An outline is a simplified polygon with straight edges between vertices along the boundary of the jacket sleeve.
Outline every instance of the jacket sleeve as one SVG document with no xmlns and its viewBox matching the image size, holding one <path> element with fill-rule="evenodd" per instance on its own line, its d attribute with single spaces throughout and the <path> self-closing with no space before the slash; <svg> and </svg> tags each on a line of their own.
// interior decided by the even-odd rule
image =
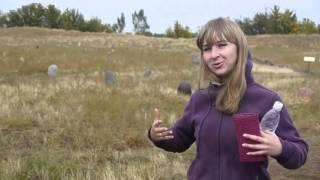
<svg viewBox="0 0 320 180">
<path fill-rule="evenodd" d="M 308 151 L 308 144 L 301 138 L 290 117 L 286 107 L 284 106 L 282 110 L 280 115 L 280 119 L 278 127 L 276 131 L 276 133 L 280 139 L 280 141 L 282 145 L 282 151 L 280 155 L 276 157 L 275 158 L 279 164 L 288 169 L 296 169 L 300 167 L 306 162 Z M 279 96 L 277 96 L 275 100 L 281 101 L 281 100 Z"/>
<path fill-rule="evenodd" d="M 182 152 L 188 149 L 192 144 L 195 140 L 194 133 L 194 128 L 192 118 L 192 111 L 194 110 L 193 99 L 193 95 L 184 110 L 183 114 L 170 129 L 171 131 L 172 129 L 174 138 L 169 140 L 155 141 L 153 141 L 150 137 L 150 130 L 149 128 L 148 134 L 148 138 L 152 141 L 154 145 L 167 151 L 176 152 Z"/>
</svg>

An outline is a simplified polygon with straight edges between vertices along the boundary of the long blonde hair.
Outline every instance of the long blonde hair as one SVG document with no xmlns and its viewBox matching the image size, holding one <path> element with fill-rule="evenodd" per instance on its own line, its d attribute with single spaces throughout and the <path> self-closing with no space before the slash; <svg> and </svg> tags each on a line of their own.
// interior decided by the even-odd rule
<svg viewBox="0 0 320 180">
<path fill-rule="evenodd" d="M 215 104 L 218 111 L 227 113 L 232 114 L 238 111 L 240 102 L 245 92 L 247 87 L 245 75 L 245 70 L 246 62 L 248 54 L 248 46 L 245 34 L 244 34 L 239 25 L 232 21 L 228 19 L 224 18 L 219 18 L 212 20 L 205 24 L 200 31 L 197 38 L 197 45 L 201 52 L 201 73 L 203 73 L 203 79 L 214 81 L 222 84 L 217 96 Z M 237 48 L 237 61 L 234 68 L 226 77 L 220 78 L 210 71 L 203 59 L 203 46 L 205 42 L 209 46 L 213 45 L 219 40 L 225 40 L 232 43 L 236 44 Z"/>
</svg>

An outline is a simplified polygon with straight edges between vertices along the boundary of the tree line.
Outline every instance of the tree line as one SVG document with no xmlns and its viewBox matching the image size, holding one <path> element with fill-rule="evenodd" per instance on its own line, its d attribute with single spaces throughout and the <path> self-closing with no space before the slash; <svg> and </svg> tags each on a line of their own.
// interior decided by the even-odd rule
<svg viewBox="0 0 320 180">
<path fill-rule="evenodd" d="M 8 27 L 31 26 L 40 27 L 61 29 L 70 30 L 77 30 L 85 32 L 122 32 L 125 26 L 125 20 L 123 12 L 119 18 L 118 18 L 116 23 L 112 24 L 103 24 L 102 22 L 98 17 L 94 17 L 89 20 L 85 20 L 83 15 L 79 11 L 75 9 L 67 9 L 63 12 L 51 4 L 46 7 L 43 6 L 39 3 L 33 3 L 21 7 L 16 10 L 11 10 L 5 14 L 0 13 L 0 25 L 3 27 Z"/>
<path fill-rule="evenodd" d="M 306 34 L 320 33 L 320 24 L 316 25 L 313 21 L 304 17 L 302 21 L 298 21 L 295 13 L 287 9 L 283 12 L 280 11 L 280 7 L 275 5 L 271 10 L 271 12 L 257 13 L 252 19 L 248 18 L 244 18 L 243 20 L 236 20 L 236 21 L 247 35 L 266 34 L 293 34 L 291 33 L 297 34 L 301 33 Z"/>
<path fill-rule="evenodd" d="M 76 9 L 67 9 L 63 12 L 51 4 L 46 7 L 38 3 L 31 3 L 15 10 L 11 10 L 7 13 L 0 13 L 0 26 L 3 27 L 31 26 L 70 30 L 77 30 L 85 32 L 93 32 L 122 33 L 126 25 L 126 20 L 123 13 L 118 17 L 116 22 L 112 24 L 104 24 L 98 17 L 94 17 L 88 20 L 85 20 L 83 15 Z M 274 6 L 270 12 L 258 13 L 252 19 L 248 18 L 244 18 L 243 20 L 236 20 L 236 21 L 247 35 L 264 34 L 279 34 L 300 33 L 304 33 L 308 34 L 313 33 L 320 33 L 320 25 L 317 26 L 314 22 L 309 19 L 305 18 L 301 21 L 298 21 L 295 13 L 287 9 L 283 12 L 281 12 L 279 6 Z M 177 21 L 174 23 L 173 27 L 167 28 L 164 34 L 152 33 L 149 31 L 150 27 L 147 21 L 147 17 L 144 13 L 143 9 L 136 11 L 132 15 L 133 33 L 149 36 L 163 37 L 178 38 L 190 38 L 196 36 L 197 33 L 193 33 L 188 26 L 184 26 Z"/>
</svg>

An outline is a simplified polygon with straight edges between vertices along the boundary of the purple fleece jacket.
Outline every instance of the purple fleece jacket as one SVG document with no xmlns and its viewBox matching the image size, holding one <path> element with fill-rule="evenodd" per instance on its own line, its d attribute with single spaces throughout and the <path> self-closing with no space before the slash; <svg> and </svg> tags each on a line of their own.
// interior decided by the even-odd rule
<svg viewBox="0 0 320 180">
<path fill-rule="evenodd" d="M 232 115 L 217 111 L 215 107 L 215 102 L 217 91 L 220 87 L 210 86 L 208 88 L 199 90 L 194 93 L 186 107 L 183 114 L 171 128 L 175 139 L 159 141 L 152 141 L 156 146 L 171 152 L 182 152 L 186 150 L 195 142 L 197 147 L 197 154 L 190 167 L 187 175 L 189 180 L 267 180 L 271 179 L 267 170 L 268 164 L 268 159 L 261 162 L 240 162 L 239 157 L 235 127 Z M 285 106 L 281 112 L 281 118 L 276 133 L 280 139 L 283 148 L 281 154 L 274 158 L 284 167 L 290 169 L 294 169 L 298 168 L 304 164 L 307 158 L 308 146 L 305 141 L 301 139 L 296 129 L 293 124 Z M 256 83 L 254 80 L 251 72 L 252 68 L 252 59 L 249 57 L 246 64 L 246 72 L 247 90 L 240 104 L 240 107 L 237 113 L 257 113 L 260 119 L 272 106 L 275 101 L 281 101 L 280 97 L 274 92 Z"/>
</svg>

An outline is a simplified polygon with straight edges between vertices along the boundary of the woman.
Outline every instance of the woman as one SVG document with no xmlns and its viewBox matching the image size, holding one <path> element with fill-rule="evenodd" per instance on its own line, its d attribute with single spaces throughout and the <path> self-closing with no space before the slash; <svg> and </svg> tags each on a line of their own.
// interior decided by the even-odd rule
<svg viewBox="0 0 320 180">
<path fill-rule="evenodd" d="M 252 162 L 241 162 L 239 159 L 239 149 L 236 134 L 236 129 L 233 117 L 234 115 L 244 113 L 257 113 L 260 120 L 263 116 L 272 106 L 275 101 L 281 101 L 281 98 L 274 92 L 262 86 L 255 82 L 251 73 L 252 67 L 252 60 L 248 50 L 248 46 L 246 38 L 243 32 L 237 24 L 227 19 L 220 18 L 209 21 L 201 30 L 197 39 L 197 45 L 201 52 L 202 62 L 202 70 L 206 79 L 210 78 L 210 85 L 205 89 L 200 89 L 193 94 L 181 118 L 176 122 L 172 128 L 168 128 L 161 126 L 160 113 L 156 109 L 156 117 L 149 131 L 149 137 L 156 146 L 172 152 L 182 152 L 188 149 L 195 141 L 197 146 L 197 155 L 188 171 L 188 179 L 193 180 L 211 180 L 215 179 L 226 180 L 266 180 L 271 179 L 267 171 L 268 159 L 262 161 Z M 300 137 L 290 118 L 286 108 L 283 107 L 279 124 L 275 134 L 266 133 L 261 131 L 261 136 L 249 134 L 243 134 L 243 137 L 256 143 L 245 143 L 241 144 L 243 148 L 250 150 L 247 155 L 253 157 L 262 156 L 269 156 L 274 158 L 284 167 L 290 169 L 298 168 L 304 164 L 307 158 L 308 146 Z"/>
</svg>

